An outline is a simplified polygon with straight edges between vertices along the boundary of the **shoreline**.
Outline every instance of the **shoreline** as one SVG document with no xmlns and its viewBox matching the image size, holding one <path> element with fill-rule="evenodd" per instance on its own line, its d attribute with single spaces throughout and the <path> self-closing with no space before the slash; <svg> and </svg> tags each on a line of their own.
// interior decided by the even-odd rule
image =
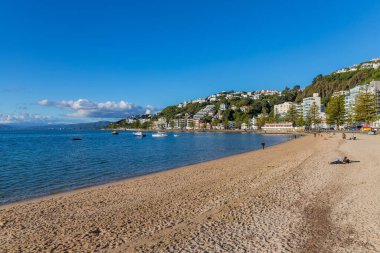
<svg viewBox="0 0 380 253">
<path fill-rule="evenodd" d="M 377 166 L 380 162 L 377 152 L 380 147 L 380 136 L 361 135 L 357 141 L 342 140 L 341 136 L 324 137 L 308 135 L 303 138 L 298 138 L 261 150 L 252 151 L 236 155 L 103 185 L 0 207 L 0 244 L 5 251 L 49 252 L 53 251 L 96 252 L 178 252 L 182 251 L 199 252 L 209 251 L 231 252 L 380 252 L 380 219 L 380 187 L 378 183 L 380 172 Z M 361 162 L 342 165 L 331 165 L 327 162 L 344 155 Z"/>
<path fill-rule="evenodd" d="M 192 130 L 170 129 L 159 130 L 145 129 L 132 129 L 118 128 L 114 128 L 112 129 L 100 129 L 103 131 L 123 131 L 128 132 L 141 131 L 145 132 L 152 133 L 159 131 L 159 132 L 176 133 L 238 133 L 269 134 L 284 134 L 295 135 L 293 134 L 302 135 L 307 134 L 307 132 L 303 131 L 277 131 L 249 130 L 240 130 L 242 129 L 231 130 L 225 129 L 227 130 L 220 130 L 202 129 Z"/>
<path fill-rule="evenodd" d="M 215 159 L 204 161 L 199 162 L 191 163 L 187 165 L 179 167 L 171 167 L 159 171 L 151 172 L 141 175 L 118 179 L 114 181 L 92 185 L 80 187 L 65 191 L 50 194 L 41 196 L 34 197 L 6 203 L 0 205 L 0 211 L 3 207 L 7 207 L 14 206 L 20 204 L 43 200 L 48 199 L 52 197 L 58 197 L 66 195 L 73 194 L 81 192 L 88 190 L 95 190 L 98 188 L 110 186 L 120 184 L 150 176 L 156 176 L 154 175 L 172 171 L 181 170 L 193 166 L 220 160 L 254 152 L 263 150 L 259 148 L 253 150 L 247 151 L 243 151 L 243 152 L 225 156 Z M 276 146 L 283 145 L 289 142 L 297 140 L 293 138 L 286 141 L 276 144 L 268 146 L 264 149 L 269 149 Z M 299 135 L 296 139 L 304 137 L 304 135 Z"/>
</svg>

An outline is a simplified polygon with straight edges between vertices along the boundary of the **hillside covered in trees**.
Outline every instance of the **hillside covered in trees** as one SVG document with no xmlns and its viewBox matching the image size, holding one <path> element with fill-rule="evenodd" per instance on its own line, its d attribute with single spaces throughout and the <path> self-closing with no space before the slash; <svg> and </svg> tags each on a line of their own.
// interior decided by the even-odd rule
<svg viewBox="0 0 380 253">
<path fill-rule="evenodd" d="M 341 73 L 335 72 L 325 76 L 321 75 L 316 76 L 313 80 L 311 84 L 306 87 L 296 98 L 296 102 L 301 102 L 303 98 L 312 96 L 313 93 L 319 93 L 323 100 L 322 103 L 326 104 L 335 90 L 336 91 L 347 90 L 357 85 L 362 84 L 368 83 L 373 80 L 380 80 L 380 68 L 375 69 L 373 68 L 359 68 L 355 71 L 349 71 Z"/>
<path fill-rule="evenodd" d="M 278 120 L 274 114 L 274 106 L 286 102 L 292 102 L 301 103 L 304 98 L 313 96 L 313 93 L 318 93 L 322 99 L 321 103 L 326 106 L 335 91 L 339 91 L 348 90 L 360 84 L 370 83 L 373 80 L 380 80 L 380 59 L 373 59 L 373 60 L 357 64 L 337 71 L 327 75 L 317 75 L 313 80 L 311 84 L 302 89 L 297 85 L 292 88 L 285 87 L 281 92 L 274 90 L 266 90 L 246 92 L 242 91 L 238 92 L 232 91 L 218 93 L 205 98 L 192 101 L 188 101 L 175 105 L 168 106 L 156 115 L 142 115 L 132 116 L 127 120 L 123 120 L 113 123 L 108 127 L 113 128 L 121 127 L 130 128 L 149 128 L 153 122 L 160 118 L 164 118 L 170 126 L 174 124 L 174 120 L 192 118 L 199 112 L 207 106 L 214 106 L 214 114 L 205 116 L 202 121 L 206 123 L 215 124 L 223 124 L 227 126 L 230 121 L 235 121 L 237 126 L 243 123 L 248 123 L 250 119 L 259 115 L 263 115 L 267 118 L 266 122 L 277 122 Z M 297 120 L 293 118 L 292 122 Z"/>
</svg>

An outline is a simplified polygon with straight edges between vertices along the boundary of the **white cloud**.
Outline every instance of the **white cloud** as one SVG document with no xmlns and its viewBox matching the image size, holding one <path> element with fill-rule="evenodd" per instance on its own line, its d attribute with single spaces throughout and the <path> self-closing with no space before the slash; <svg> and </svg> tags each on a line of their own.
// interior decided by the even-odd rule
<svg viewBox="0 0 380 253">
<path fill-rule="evenodd" d="M 86 99 L 54 101 L 50 101 L 47 99 L 43 99 L 45 100 L 38 101 L 38 105 L 43 106 L 47 106 L 61 108 L 73 111 L 67 116 L 76 117 L 106 118 L 123 118 L 132 115 L 147 113 L 147 112 L 151 113 L 156 110 L 152 106 L 148 106 L 144 107 L 135 105 L 122 100 L 123 101 L 117 102 L 110 101 L 104 102 L 94 102 Z"/>
<path fill-rule="evenodd" d="M 43 123 L 51 121 L 55 120 L 52 117 L 44 116 L 37 114 L 22 113 L 18 114 L 12 114 L 0 113 L 0 124 L 22 123 Z"/>
</svg>

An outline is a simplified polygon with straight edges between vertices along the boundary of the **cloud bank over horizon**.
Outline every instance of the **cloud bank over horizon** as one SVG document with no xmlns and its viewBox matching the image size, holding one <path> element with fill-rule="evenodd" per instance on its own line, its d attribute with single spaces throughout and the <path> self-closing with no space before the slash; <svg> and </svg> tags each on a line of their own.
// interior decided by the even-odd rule
<svg viewBox="0 0 380 253">
<path fill-rule="evenodd" d="M 110 101 L 104 102 L 97 102 L 91 101 L 87 99 L 69 100 L 55 101 L 49 101 L 48 99 L 44 99 L 37 102 L 38 105 L 42 106 L 60 108 L 72 111 L 66 116 L 79 118 L 83 117 L 84 118 L 123 118 L 134 115 L 139 114 L 149 114 L 153 113 L 157 111 L 156 109 L 149 105 L 145 107 L 136 105 L 122 100 L 119 102 Z"/>
<path fill-rule="evenodd" d="M 53 122 L 57 119 L 49 116 L 45 116 L 37 114 L 32 114 L 24 112 L 24 113 L 15 114 L 1 113 L 0 114 L 0 124 L 4 124 L 21 123 L 48 123 Z"/>
</svg>

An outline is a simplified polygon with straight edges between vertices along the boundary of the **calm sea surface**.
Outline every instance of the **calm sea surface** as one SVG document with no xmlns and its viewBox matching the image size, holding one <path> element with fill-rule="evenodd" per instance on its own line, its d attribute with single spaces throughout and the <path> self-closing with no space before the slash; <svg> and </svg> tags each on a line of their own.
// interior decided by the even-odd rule
<svg viewBox="0 0 380 253">
<path fill-rule="evenodd" d="M 149 132 L 145 138 L 134 137 L 131 132 L 122 132 L 118 135 L 113 135 L 108 131 L 0 131 L 0 204 L 56 193 L 141 175 L 227 156 L 261 148 L 261 143 L 265 142 L 267 146 L 274 145 L 288 140 L 295 137 L 284 135 L 267 135 L 232 133 L 181 133 L 175 138 L 171 132 L 166 138 L 152 138 Z M 73 141 L 72 137 L 80 137 L 83 141 Z"/>
</svg>

